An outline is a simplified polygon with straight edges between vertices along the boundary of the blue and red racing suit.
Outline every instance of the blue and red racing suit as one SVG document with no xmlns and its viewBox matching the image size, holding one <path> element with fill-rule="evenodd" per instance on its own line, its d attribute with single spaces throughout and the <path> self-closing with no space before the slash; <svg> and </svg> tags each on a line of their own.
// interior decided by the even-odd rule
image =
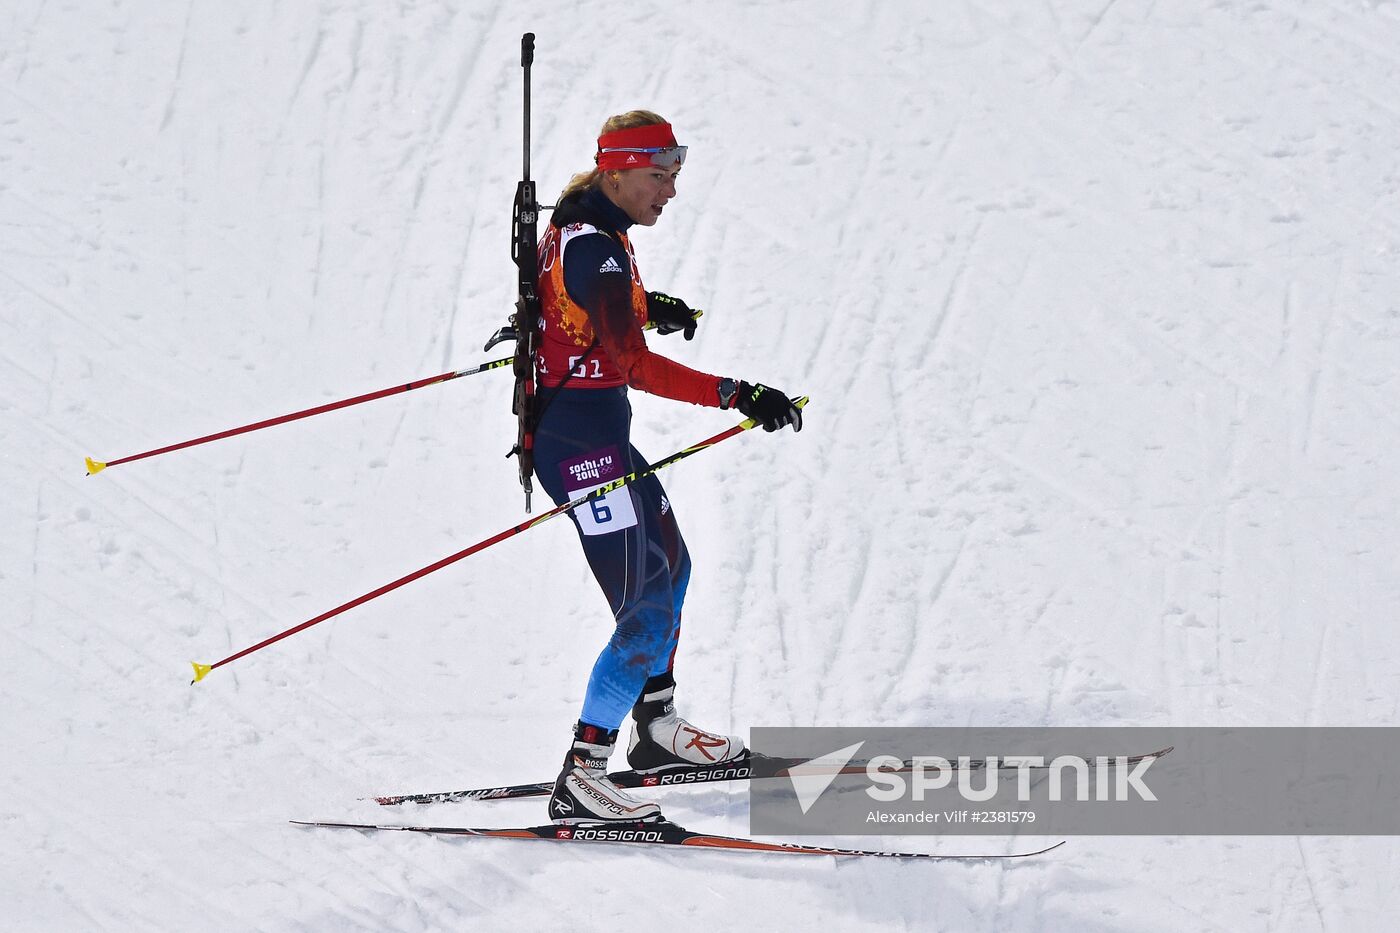
<svg viewBox="0 0 1400 933">
<path fill-rule="evenodd" d="M 596 188 L 560 202 L 538 247 L 542 317 L 537 364 L 539 420 L 535 432 L 535 470 L 541 486 L 560 505 L 620 476 L 647 469 L 648 461 L 631 445 L 629 388 L 718 408 L 718 377 L 690 369 L 648 350 L 642 328 L 647 319 L 646 297 L 626 233 L 631 219 Z M 656 475 L 628 485 L 571 512 L 585 555 L 615 617 L 615 630 L 593 666 L 580 720 L 607 731 L 618 729 L 649 677 L 668 673 L 673 663 L 691 562 L 673 510 Z"/>
</svg>

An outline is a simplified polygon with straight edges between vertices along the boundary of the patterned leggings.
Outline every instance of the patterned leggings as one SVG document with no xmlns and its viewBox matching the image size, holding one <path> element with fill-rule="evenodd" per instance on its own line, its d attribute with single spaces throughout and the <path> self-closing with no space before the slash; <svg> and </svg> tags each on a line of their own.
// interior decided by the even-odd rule
<svg viewBox="0 0 1400 933">
<path fill-rule="evenodd" d="M 690 573 L 690 559 L 668 499 L 657 477 L 651 475 L 570 512 L 590 566 L 612 610 L 617 627 L 592 668 L 580 721 L 607 730 L 617 729 L 638 698 L 648 677 L 670 671 L 679 635 L 682 605 Z M 631 411 L 625 387 L 609 389 L 540 389 L 540 399 L 549 402 L 535 436 L 535 471 L 540 483 L 558 506 L 620 475 L 644 469 L 648 462 L 629 444 Z"/>
</svg>

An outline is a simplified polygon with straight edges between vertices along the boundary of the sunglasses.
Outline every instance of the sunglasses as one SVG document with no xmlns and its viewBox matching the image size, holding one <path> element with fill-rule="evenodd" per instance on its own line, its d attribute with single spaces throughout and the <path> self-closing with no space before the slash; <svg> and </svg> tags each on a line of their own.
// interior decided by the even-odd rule
<svg viewBox="0 0 1400 933">
<path fill-rule="evenodd" d="M 623 152 L 645 154 L 650 155 L 650 164 L 661 167 L 670 167 L 674 165 L 684 165 L 687 150 L 686 146 L 638 148 L 621 147 L 605 148 L 600 150 L 600 155 L 615 152 Z"/>
</svg>

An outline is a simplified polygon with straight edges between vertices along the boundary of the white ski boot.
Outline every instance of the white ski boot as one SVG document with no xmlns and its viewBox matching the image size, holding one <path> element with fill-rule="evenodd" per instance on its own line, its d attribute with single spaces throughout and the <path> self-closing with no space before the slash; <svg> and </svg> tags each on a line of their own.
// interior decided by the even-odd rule
<svg viewBox="0 0 1400 933">
<path fill-rule="evenodd" d="M 607 763 L 617 737 L 617 731 L 606 733 L 596 727 L 579 723 L 575 729 L 575 739 L 555 784 L 548 808 L 550 818 L 557 824 L 583 824 L 660 822 L 664 820 L 659 804 L 634 798 L 617 787 L 607 776 Z"/>
<path fill-rule="evenodd" d="M 730 764 L 747 757 L 747 751 L 741 738 L 713 733 L 697 728 L 676 714 L 673 701 L 674 681 L 668 674 L 651 677 L 648 681 L 641 698 L 632 711 L 634 724 L 626 759 L 631 768 L 641 773 L 656 773 L 676 769 L 718 766 Z"/>
</svg>

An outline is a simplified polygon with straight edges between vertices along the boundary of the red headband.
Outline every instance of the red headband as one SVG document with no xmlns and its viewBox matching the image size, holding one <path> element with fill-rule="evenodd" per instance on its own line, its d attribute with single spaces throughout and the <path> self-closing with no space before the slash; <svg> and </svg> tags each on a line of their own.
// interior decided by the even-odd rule
<svg viewBox="0 0 1400 933">
<path fill-rule="evenodd" d="M 670 123 L 642 126 L 605 133 L 597 139 L 599 152 L 595 157 L 600 170 L 621 170 L 647 167 L 652 163 L 647 155 L 634 152 L 601 152 L 605 149 L 661 149 L 678 147 Z"/>
</svg>

